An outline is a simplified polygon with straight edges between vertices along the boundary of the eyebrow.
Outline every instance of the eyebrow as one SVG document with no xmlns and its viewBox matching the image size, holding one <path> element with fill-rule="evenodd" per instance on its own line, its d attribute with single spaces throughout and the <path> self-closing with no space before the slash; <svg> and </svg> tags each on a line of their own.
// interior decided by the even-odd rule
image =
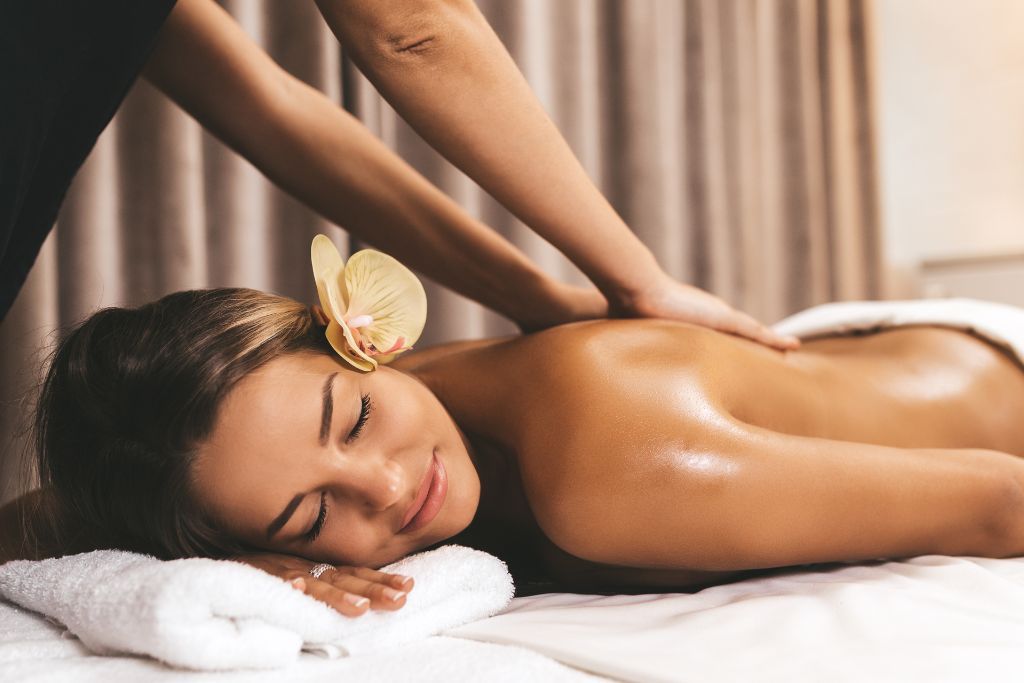
<svg viewBox="0 0 1024 683">
<path fill-rule="evenodd" d="M 295 510 L 305 497 L 305 493 L 299 493 L 294 496 L 284 509 L 268 526 L 266 532 L 267 539 L 270 540 L 287 522 L 291 517 Z"/>
<path fill-rule="evenodd" d="M 319 441 L 321 445 L 325 445 L 329 435 L 333 412 L 333 384 L 338 373 L 336 372 L 328 376 L 323 386 L 321 423 L 319 435 Z M 299 493 L 292 498 L 281 513 L 269 524 L 266 530 L 266 537 L 269 541 L 289 520 L 296 509 L 307 494 Z"/>
<path fill-rule="evenodd" d="M 326 445 L 330 430 L 333 412 L 333 387 L 334 381 L 338 373 L 336 372 L 328 376 L 323 387 L 323 404 L 319 437 L 319 442 L 321 446 Z"/>
</svg>

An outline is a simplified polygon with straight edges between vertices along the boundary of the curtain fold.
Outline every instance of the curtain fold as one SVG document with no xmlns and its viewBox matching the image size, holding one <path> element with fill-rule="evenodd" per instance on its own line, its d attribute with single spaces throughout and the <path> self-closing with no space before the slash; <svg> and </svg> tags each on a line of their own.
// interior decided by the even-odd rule
<svg viewBox="0 0 1024 683">
<path fill-rule="evenodd" d="M 870 0 L 480 0 L 480 5 L 589 174 L 670 274 L 712 291 L 767 322 L 825 300 L 879 297 L 882 274 L 874 141 Z M 281 192 L 143 81 L 137 84 L 76 178 L 56 226 L 12 311 L 0 327 L 0 471 L 8 498 L 18 487 L 16 457 L 28 447 L 23 434 L 45 347 L 58 329 L 105 305 L 137 305 L 180 288 L 249 285 L 313 302 L 315 294 L 308 267 L 308 243 L 318 231 L 355 250 L 344 233 Z M 275 60 L 358 116 L 377 136 L 470 212 L 512 240 L 554 276 L 579 284 L 586 280 L 575 267 L 431 149 L 404 123 L 346 58 L 312 4 L 235 0 L 222 3 Z M 514 328 L 502 318 L 432 283 L 427 283 L 431 311 L 423 342 L 509 333 Z"/>
</svg>

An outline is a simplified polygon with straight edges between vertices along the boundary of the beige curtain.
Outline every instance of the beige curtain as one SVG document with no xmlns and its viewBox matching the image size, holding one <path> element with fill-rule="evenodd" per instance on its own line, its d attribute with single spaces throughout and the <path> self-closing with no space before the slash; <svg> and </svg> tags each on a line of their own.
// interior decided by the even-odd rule
<svg viewBox="0 0 1024 683">
<path fill-rule="evenodd" d="M 879 296 L 880 257 L 873 134 L 870 0 L 480 0 L 480 5 L 590 174 L 667 270 L 768 321 L 823 300 Z M 13 310 L 0 327 L 0 474 L 6 484 L 2 499 L 18 489 L 17 465 L 43 351 L 55 332 L 101 306 L 142 303 L 179 288 L 249 285 L 313 302 L 315 293 L 309 273 L 308 244 L 314 233 L 325 232 L 344 245 L 346 235 L 288 198 L 142 81 L 133 90 L 76 179 L 60 218 Z M 283 66 L 356 113 L 375 133 L 469 211 L 503 233 L 557 277 L 583 283 L 580 272 L 419 140 L 345 58 L 311 2 L 230 0 L 224 4 L 252 36 Z M 429 284 L 430 318 L 423 343 L 509 332 L 509 323 L 448 291 Z"/>
</svg>

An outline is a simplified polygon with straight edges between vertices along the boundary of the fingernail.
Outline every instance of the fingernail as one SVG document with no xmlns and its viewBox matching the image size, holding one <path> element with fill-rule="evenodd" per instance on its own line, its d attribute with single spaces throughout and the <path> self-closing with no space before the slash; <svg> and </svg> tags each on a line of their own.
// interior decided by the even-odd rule
<svg viewBox="0 0 1024 683">
<path fill-rule="evenodd" d="M 344 599 L 351 604 L 358 608 L 361 608 L 369 604 L 369 600 L 367 598 L 359 596 L 352 594 L 345 594 Z"/>
<path fill-rule="evenodd" d="M 385 588 L 383 592 L 388 599 L 392 601 L 397 601 L 404 597 L 407 593 L 388 588 Z"/>
<path fill-rule="evenodd" d="M 301 577 L 297 577 L 290 582 L 293 587 L 298 590 L 305 590 L 306 585 L 305 580 Z"/>
<path fill-rule="evenodd" d="M 412 577 L 405 576 L 401 575 L 395 575 L 395 579 L 398 584 L 404 587 L 408 584 L 412 583 L 413 581 Z"/>
</svg>

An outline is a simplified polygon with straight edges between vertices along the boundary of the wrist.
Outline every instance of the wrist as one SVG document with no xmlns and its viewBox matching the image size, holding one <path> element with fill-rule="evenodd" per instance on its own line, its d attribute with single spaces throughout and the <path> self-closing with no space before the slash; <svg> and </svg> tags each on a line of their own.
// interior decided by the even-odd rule
<svg viewBox="0 0 1024 683">
<path fill-rule="evenodd" d="M 539 283 L 538 293 L 529 299 L 530 308 L 514 320 L 523 332 L 537 331 L 558 325 L 584 320 L 603 318 L 608 316 L 608 303 L 604 295 L 595 288 L 569 285 L 546 276 Z"/>
<path fill-rule="evenodd" d="M 651 297 L 665 288 L 668 281 L 673 280 L 660 266 L 651 254 L 649 259 L 645 264 L 641 259 L 636 266 L 632 264 L 622 268 L 623 274 L 614 280 L 597 283 L 599 288 L 607 299 L 609 308 L 613 314 L 639 310 Z"/>
</svg>

